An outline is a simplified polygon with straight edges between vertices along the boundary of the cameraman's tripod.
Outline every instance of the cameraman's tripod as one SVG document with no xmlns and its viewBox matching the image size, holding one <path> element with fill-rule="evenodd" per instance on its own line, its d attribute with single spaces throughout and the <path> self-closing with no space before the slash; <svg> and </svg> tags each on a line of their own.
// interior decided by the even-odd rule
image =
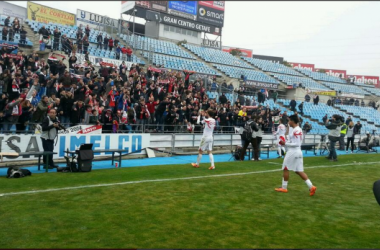
<svg viewBox="0 0 380 250">
<path fill-rule="evenodd" d="M 320 156 L 321 155 L 325 154 L 326 151 L 328 155 L 330 152 L 328 148 L 328 143 L 326 135 L 321 135 L 321 139 L 318 145 L 317 146 L 316 151 L 320 150 L 319 151 Z"/>
</svg>

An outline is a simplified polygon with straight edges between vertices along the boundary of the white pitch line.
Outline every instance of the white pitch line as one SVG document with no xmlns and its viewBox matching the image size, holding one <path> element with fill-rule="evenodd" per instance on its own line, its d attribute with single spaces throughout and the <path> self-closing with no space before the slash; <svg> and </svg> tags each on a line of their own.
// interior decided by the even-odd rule
<svg viewBox="0 0 380 250">
<path fill-rule="evenodd" d="M 269 164 L 278 165 L 283 165 L 281 163 L 271 162 L 266 162 Z"/>
<path fill-rule="evenodd" d="M 204 178 L 226 177 L 231 176 L 239 176 L 253 174 L 276 172 L 283 171 L 280 169 L 276 169 L 272 170 L 268 170 L 251 172 L 241 173 L 224 174 L 216 175 L 203 176 L 185 177 L 180 178 L 162 179 L 145 180 L 135 181 L 130 181 L 117 183 L 101 184 L 87 185 L 72 187 L 57 188 L 51 189 L 40 190 L 26 191 L 16 192 L 4 193 L 0 194 L 0 197 L 17 195 L 42 193 L 58 191 L 67 190 L 83 189 L 86 188 L 103 187 L 133 184 L 145 183 L 154 182 L 163 182 L 181 180 L 203 179 Z M 347 164 L 333 165 L 326 165 L 306 167 L 304 169 L 324 168 L 338 167 L 345 166 L 349 166 L 354 165 L 351 163 Z M 353 163 L 356 165 L 367 165 L 378 164 L 379 162 L 361 162 L 357 163 Z"/>
</svg>

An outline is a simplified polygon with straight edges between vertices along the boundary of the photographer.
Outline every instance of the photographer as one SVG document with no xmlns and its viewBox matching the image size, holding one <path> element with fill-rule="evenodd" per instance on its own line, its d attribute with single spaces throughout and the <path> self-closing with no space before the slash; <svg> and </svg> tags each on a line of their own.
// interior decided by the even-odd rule
<svg viewBox="0 0 380 250">
<path fill-rule="evenodd" d="M 54 141 L 58 134 L 58 130 L 65 129 L 59 122 L 59 121 L 56 116 L 57 114 L 55 109 L 51 109 L 49 112 L 47 117 L 43 120 L 42 125 L 42 133 L 41 135 L 42 145 L 45 152 L 53 152 L 54 150 Z M 54 164 L 53 158 L 53 155 L 47 155 L 49 156 L 44 155 L 43 158 L 44 168 L 48 167 L 49 169 L 56 168 L 58 167 Z M 49 166 L 45 166 L 47 165 L 47 157 L 49 158 L 48 160 Z"/>
<path fill-rule="evenodd" d="M 243 161 L 245 156 L 246 150 L 248 147 L 251 142 L 251 144 L 253 149 L 253 153 L 254 155 L 252 159 L 252 160 L 257 161 L 259 161 L 259 152 L 257 146 L 257 136 L 256 132 L 258 132 L 259 128 L 254 120 L 251 119 L 252 114 L 248 114 L 248 119 L 246 122 L 244 127 L 244 131 L 242 135 L 242 141 L 244 141 L 243 146 L 243 148 L 240 156 L 240 160 Z"/>
<path fill-rule="evenodd" d="M 330 141 L 329 148 L 330 153 L 328 157 L 325 157 L 328 159 L 332 161 L 337 161 L 337 156 L 335 146 L 336 142 L 340 141 L 341 127 L 344 122 L 344 118 L 339 115 L 332 115 L 331 120 L 329 119 L 326 120 L 326 125 L 325 123 L 326 128 L 330 130 L 329 135 L 328 137 Z"/>
</svg>

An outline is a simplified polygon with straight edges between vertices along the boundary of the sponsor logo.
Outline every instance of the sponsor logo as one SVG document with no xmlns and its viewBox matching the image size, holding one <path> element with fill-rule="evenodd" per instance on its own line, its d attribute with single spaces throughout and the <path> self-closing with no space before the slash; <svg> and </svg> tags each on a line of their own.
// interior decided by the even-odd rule
<svg viewBox="0 0 380 250">
<path fill-rule="evenodd" d="M 200 8 L 199 11 L 199 13 L 201 16 L 205 16 L 206 14 L 206 10 L 204 8 Z"/>
<path fill-rule="evenodd" d="M 220 43 L 219 41 L 215 41 L 206 39 L 203 39 L 202 44 L 204 46 L 215 48 L 220 48 L 221 46 L 220 47 Z"/>
</svg>

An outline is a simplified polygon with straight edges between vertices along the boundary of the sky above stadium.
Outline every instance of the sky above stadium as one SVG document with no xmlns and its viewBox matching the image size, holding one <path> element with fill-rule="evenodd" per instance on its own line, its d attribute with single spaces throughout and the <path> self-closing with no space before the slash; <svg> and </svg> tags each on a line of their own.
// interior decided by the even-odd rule
<svg viewBox="0 0 380 250">
<path fill-rule="evenodd" d="M 380 2 L 368 2 L 364 1 L 350 2 L 329 1 L 319 2 L 233 1 L 228 1 L 225 5 L 225 17 L 222 42 L 226 46 L 252 49 L 254 54 L 284 57 L 289 62 L 308 63 L 315 64 L 316 68 L 338 69 L 347 70 L 347 74 L 380 76 L 380 14 Z M 70 12 L 75 14 L 77 9 L 80 9 L 118 19 L 120 18 L 120 1 L 75 1 L 70 2 L 50 1 L 33 1 L 40 4 Z M 23 1 L 17 2 L 7 1 L 26 8 L 27 2 Z"/>
</svg>

